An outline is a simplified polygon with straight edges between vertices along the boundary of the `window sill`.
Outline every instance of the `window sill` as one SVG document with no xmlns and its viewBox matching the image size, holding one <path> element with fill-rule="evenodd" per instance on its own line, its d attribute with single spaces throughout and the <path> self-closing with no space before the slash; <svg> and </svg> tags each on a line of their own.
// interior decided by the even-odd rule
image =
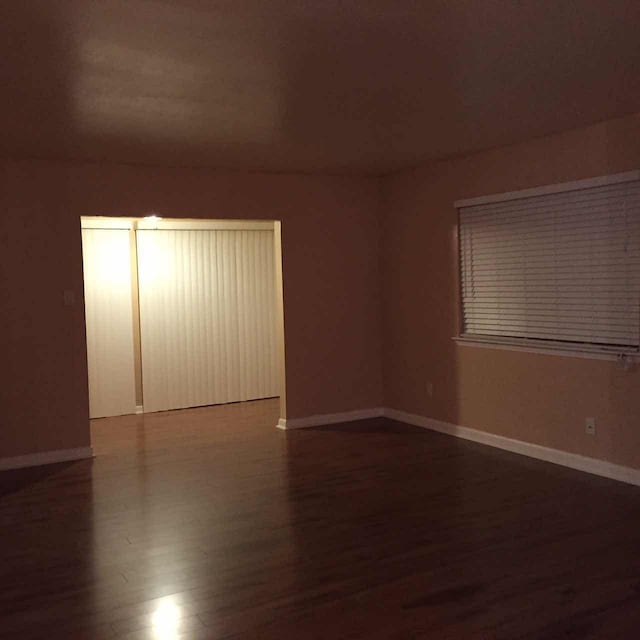
<svg viewBox="0 0 640 640">
<path fill-rule="evenodd" d="M 583 358 L 614 361 L 620 361 L 623 366 L 636 362 L 640 362 L 640 352 L 634 348 L 611 348 L 582 345 L 569 345 L 562 343 L 554 343 L 541 345 L 527 339 L 512 339 L 487 336 L 458 336 L 453 339 L 459 346 L 509 350 L 558 356 Z"/>
</svg>

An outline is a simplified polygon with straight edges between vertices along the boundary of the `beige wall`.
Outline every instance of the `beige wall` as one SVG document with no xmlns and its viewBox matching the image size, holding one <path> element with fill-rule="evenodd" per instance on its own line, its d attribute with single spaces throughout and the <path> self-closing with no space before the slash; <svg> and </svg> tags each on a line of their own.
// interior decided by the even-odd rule
<svg viewBox="0 0 640 640">
<path fill-rule="evenodd" d="M 165 217 L 273 219 L 282 220 L 283 264 L 287 386 L 287 416 L 296 417 L 380 406 L 382 395 L 381 378 L 378 219 L 379 180 L 362 178 L 226 173 L 202 170 L 160 169 L 111 165 L 6 161 L 1 164 L 0 259 L 0 357 L 2 377 L 0 388 L 0 457 L 87 445 L 89 441 L 86 357 L 82 295 L 80 215 L 139 216 L 153 212 Z M 76 291 L 76 306 L 63 306 L 63 289 Z"/>
<path fill-rule="evenodd" d="M 458 331 L 458 310 L 455 200 L 465 198 L 620 172 L 640 168 L 640 118 L 634 116 L 522 144 L 435 163 L 389 178 L 382 183 L 384 208 L 382 265 L 383 285 L 383 368 L 386 406 L 543 445 L 640 468 L 640 369 L 625 373 L 612 362 L 457 346 L 451 339 Z M 584 419 L 589 415 L 597 418 L 597 435 L 591 438 L 584 433 Z M 427 396 L 427 381 L 434 383 L 434 397 Z"/>
<path fill-rule="evenodd" d="M 83 215 L 138 216 L 153 212 L 168 217 L 282 219 L 288 417 L 293 417 L 385 406 L 640 468 L 640 371 L 624 372 L 611 362 L 456 346 L 452 340 L 458 325 L 455 199 L 465 198 L 640 168 L 640 117 L 631 117 L 519 145 L 436 163 L 382 180 L 372 179 L 229 173 L 200 170 L 147 168 L 110 165 L 4 161 L 0 178 L 0 373 L 0 457 L 87 445 L 89 439 L 79 217 Z M 597 417 L 597 437 L 584 435 L 584 417 Z M 69 308 L 62 305 L 62 290 L 76 291 L 77 304 Z M 434 384 L 433 398 L 427 395 L 427 382 Z"/>
</svg>

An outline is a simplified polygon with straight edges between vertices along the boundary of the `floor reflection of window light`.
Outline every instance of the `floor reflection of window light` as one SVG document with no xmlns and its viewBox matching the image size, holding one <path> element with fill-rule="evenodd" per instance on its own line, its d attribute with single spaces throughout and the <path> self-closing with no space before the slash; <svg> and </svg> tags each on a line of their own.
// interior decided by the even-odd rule
<svg viewBox="0 0 640 640">
<path fill-rule="evenodd" d="M 181 608 L 169 599 L 166 599 L 161 601 L 151 617 L 154 640 L 173 640 L 177 638 L 182 615 Z"/>
</svg>

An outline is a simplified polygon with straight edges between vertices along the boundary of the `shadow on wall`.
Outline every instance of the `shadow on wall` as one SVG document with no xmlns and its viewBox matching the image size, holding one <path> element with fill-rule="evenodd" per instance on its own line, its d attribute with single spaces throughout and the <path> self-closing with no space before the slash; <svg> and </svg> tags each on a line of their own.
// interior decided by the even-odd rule
<svg viewBox="0 0 640 640">
<path fill-rule="evenodd" d="M 392 177 L 384 185 L 382 196 L 384 208 L 390 213 L 384 217 L 382 235 L 386 248 L 382 253 L 382 266 L 385 406 L 457 424 L 459 401 L 457 349 L 452 338 L 457 335 L 459 323 L 457 248 L 457 220 L 447 195 L 430 191 L 430 176 L 423 177 L 416 172 Z"/>
</svg>

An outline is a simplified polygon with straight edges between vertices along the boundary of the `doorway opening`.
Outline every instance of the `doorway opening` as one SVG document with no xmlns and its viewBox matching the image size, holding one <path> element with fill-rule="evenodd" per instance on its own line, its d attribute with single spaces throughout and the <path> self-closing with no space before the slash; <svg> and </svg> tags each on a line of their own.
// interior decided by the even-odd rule
<svg viewBox="0 0 640 640">
<path fill-rule="evenodd" d="M 280 417 L 285 418 L 284 322 L 282 276 L 281 224 L 277 221 L 210 220 L 166 219 L 153 216 L 134 218 L 81 217 L 90 419 L 280 397 Z"/>
</svg>

